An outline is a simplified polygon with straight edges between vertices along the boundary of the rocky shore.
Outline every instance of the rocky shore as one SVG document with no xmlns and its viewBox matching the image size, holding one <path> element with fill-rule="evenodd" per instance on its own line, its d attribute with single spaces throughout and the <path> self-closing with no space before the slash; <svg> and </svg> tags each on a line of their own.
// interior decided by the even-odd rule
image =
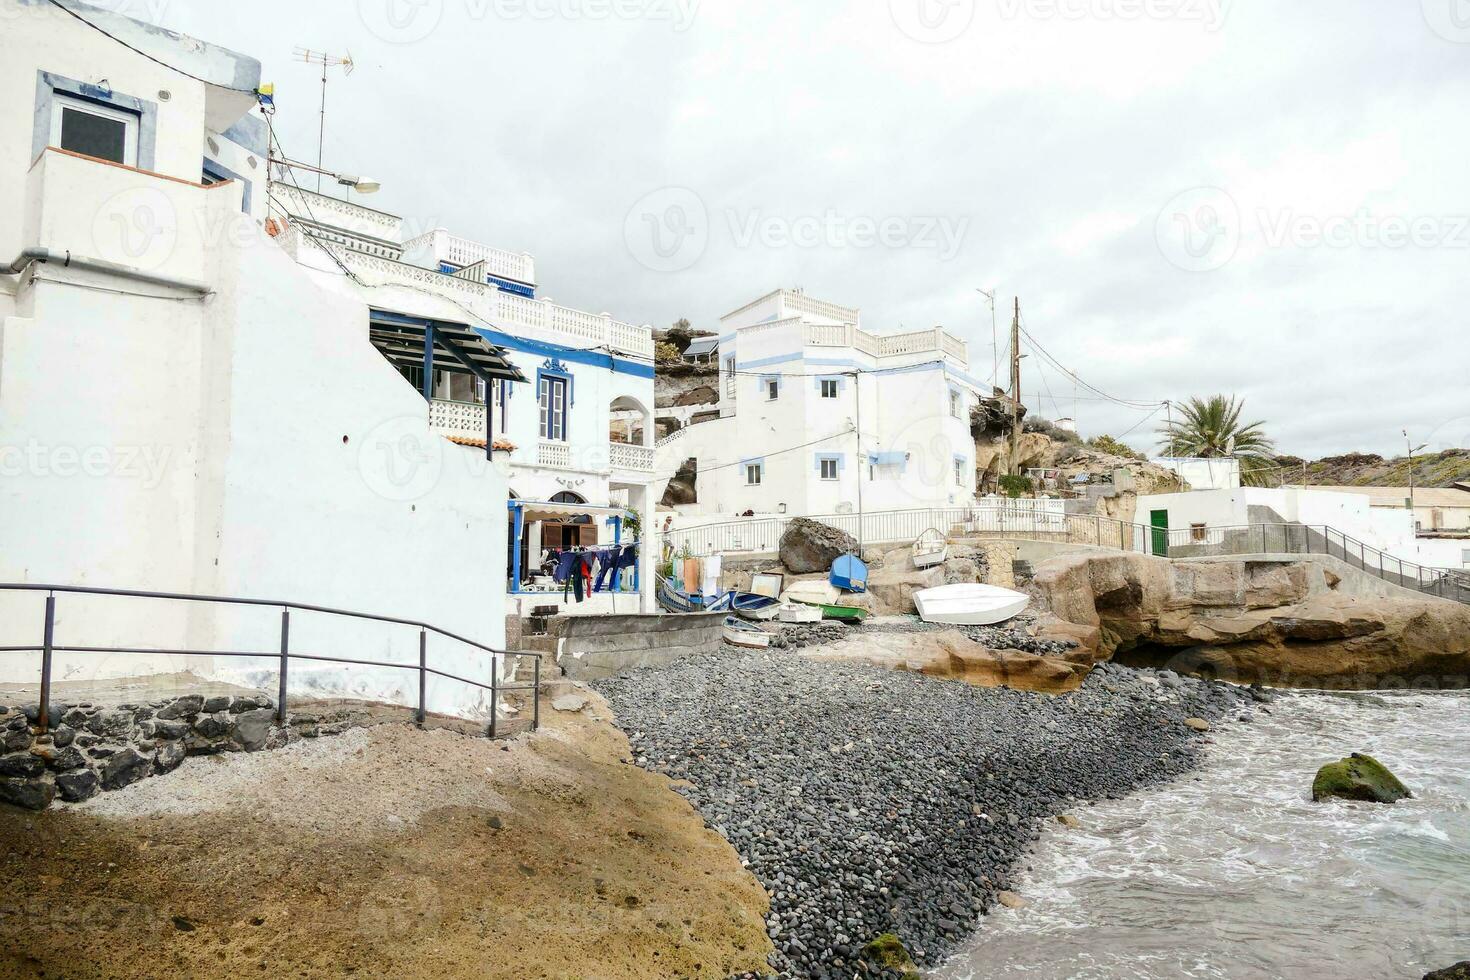
<svg viewBox="0 0 1470 980">
<path fill-rule="evenodd" d="M 767 928 L 775 946 L 769 965 L 782 976 L 832 978 L 883 972 L 861 954 L 868 941 L 888 932 L 901 938 L 919 965 L 933 965 L 948 954 L 1013 884 L 1028 847 L 1044 823 L 1079 805 L 1175 778 L 1192 767 L 1211 723 L 1247 717 L 1258 694 L 1221 684 L 1103 663 L 1075 693 L 1055 697 L 969 685 L 857 663 L 815 662 L 787 651 L 738 652 L 728 649 L 657 671 L 632 671 L 594 684 L 617 714 L 640 767 L 668 775 L 709 824 L 731 842 L 772 898 Z"/>
</svg>

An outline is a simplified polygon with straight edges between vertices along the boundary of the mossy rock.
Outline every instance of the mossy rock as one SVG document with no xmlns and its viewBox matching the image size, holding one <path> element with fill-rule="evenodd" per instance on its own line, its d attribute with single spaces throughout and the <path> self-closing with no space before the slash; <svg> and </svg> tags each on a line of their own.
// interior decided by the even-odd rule
<svg viewBox="0 0 1470 980">
<path fill-rule="evenodd" d="M 863 949 L 863 957 L 869 963 L 882 969 L 899 971 L 906 980 L 919 980 L 920 975 L 907 950 L 898 936 L 892 933 L 884 933 L 871 940 Z"/>
<path fill-rule="evenodd" d="M 1470 961 L 1466 961 L 1443 970 L 1433 972 L 1425 975 L 1423 980 L 1470 980 Z"/>
<path fill-rule="evenodd" d="M 1383 803 L 1393 803 L 1412 796 L 1411 792 L 1390 770 L 1375 759 L 1365 754 L 1355 753 L 1349 757 L 1322 767 L 1314 779 L 1312 790 L 1313 800 L 1319 801 L 1333 797 L 1350 800 Z"/>
</svg>

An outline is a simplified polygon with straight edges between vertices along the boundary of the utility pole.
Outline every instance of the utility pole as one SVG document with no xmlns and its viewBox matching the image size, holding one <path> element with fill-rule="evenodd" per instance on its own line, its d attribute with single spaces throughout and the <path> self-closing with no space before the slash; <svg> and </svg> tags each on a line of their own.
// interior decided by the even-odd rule
<svg viewBox="0 0 1470 980">
<path fill-rule="evenodd" d="M 863 509 L 863 493 L 864 465 L 861 420 L 861 370 L 852 371 L 856 404 L 855 416 L 856 447 L 855 458 L 855 473 L 857 480 L 857 507 L 858 513 L 857 528 L 858 556 L 861 561 L 864 540 L 863 529 L 864 522 Z"/>
<path fill-rule="evenodd" d="M 992 386 L 998 379 L 998 337 L 996 325 L 995 290 L 987 291 L 977 287 L 976 291 L 986 298 L 989 304 L 992 323 L 992 355 L 993 367 L 991 379 Z"/>
<path fill-rule="evenodd" d="M 293 53 L 295 58 L 309 64 L 319 64 L 321 68 L 321 95 L 320 99 L 317 180 L 316 192 L 321 193 L 321 178 L 323 171 L 323 154 L 325 123 L 325 107 L 328 79 L 328 68 L 333 67 L 341 67 L 346 75 L 350 75 L 356 66 L 349 51 L 345 56 L 337 56 L 297 46 Z"/>
<path fill-rule="evenodd" d="M 1019 475 L 1019 445 L 1021 430 L 1021 380 L 1019 343 L 1020 339 L 1019 306 L 1019 298 L 1015 297 L 1011 335 L 1011 392 L 1013 401 L 1009 461 L 1009 470 L 1012 475 Z"/>
<path fill-rule="evenodd" d="M 1409 497 L 1407 501 L 1411 520 L 1417 534 L 1417 524 L 1415 508 L 1415 485 L 1414 458 L 1416 453 L 1425 448 L 1429 444 L 1423 444 L 1417 448 L 1413 447 L 1405 428 L 1403 432 L 1408 450 Z"/>
</svg>

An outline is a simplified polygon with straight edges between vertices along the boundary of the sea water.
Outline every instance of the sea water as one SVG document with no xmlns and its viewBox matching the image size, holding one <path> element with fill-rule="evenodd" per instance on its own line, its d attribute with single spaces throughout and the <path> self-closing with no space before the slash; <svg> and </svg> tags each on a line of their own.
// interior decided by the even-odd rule
<svg viewBox="0 0 1470 980">
<path fill-rule="evenodd" d="M 1290 693 L 1255 715 L 1255 722 L 1217 725 L 1201 769 L 1171 785 L 1074 811 L 1082 828 L 1048 826 L 1017 889 L 1029 904 L 1017 910 L 998 908 L 982 921 L 976 937 L 934 975 L 949 980 L 1128 978 L 1416 978 L 1470 958 L 1470 693 L 1307 693 Z M 1335 801 L 1312 803 L 1309 789 L 1318 767 L 1355 751 L 1368 752 L 1390 767 L 1416 795 L 1391 806 Z"/>
</svg>

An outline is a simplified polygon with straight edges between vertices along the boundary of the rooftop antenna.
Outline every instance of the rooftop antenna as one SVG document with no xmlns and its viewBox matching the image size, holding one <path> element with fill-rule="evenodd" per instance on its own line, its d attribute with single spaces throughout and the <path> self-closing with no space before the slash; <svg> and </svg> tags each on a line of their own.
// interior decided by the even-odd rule
<svg viewBox="0 0 1470 980">
<path fill-rule="evenodd" d="M 323 165 L 323 154 L 325 119 L 325 106 L 328 78 L 328 68 L 341 67 L 345 76 L 350 75 L 356 66 L 349 51 L 345 56 L 337 56 L 297 46 L 293 52 L 293 57 L 309 64 L 321 64 L 321 93 L 317 168 L 320 172 Z M 316 191 L 320 194 L 322 173 L 318 172 Z"/>
</svg>

